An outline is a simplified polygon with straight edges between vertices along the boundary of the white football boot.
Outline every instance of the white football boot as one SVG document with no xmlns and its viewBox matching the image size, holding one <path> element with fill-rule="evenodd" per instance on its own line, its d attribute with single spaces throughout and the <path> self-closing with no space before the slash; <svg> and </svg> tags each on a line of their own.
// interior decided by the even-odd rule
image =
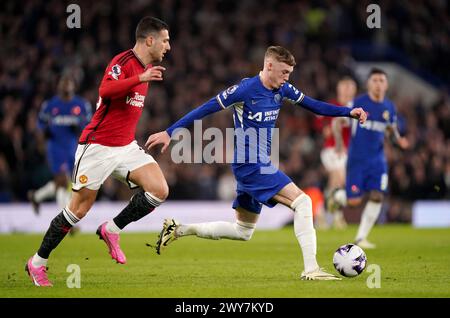
<svg viewBox="0 0 450 318">
<path fill-rule="evenodd" d="M 326 272 L 322 269 L 321 268 L 317 268 L 316 270 L 309 272 L 302 272 L 301 277 L 302 280 L 340 280 L 342 279 L 332 274 L 330 274 Z"/>
<path fill-rule="evenodd" d="M 173 219 L 165 219 L 163 224 L 163 228 L 160 233 L 156 245 L 156 250 L 157 254 L 160 254 L 162 249 L 168 245 L 170 243 L 177 239 L 177 237 L 175 231 L 178 226 L 179 226 L 178 222 Z"/>
</svg>

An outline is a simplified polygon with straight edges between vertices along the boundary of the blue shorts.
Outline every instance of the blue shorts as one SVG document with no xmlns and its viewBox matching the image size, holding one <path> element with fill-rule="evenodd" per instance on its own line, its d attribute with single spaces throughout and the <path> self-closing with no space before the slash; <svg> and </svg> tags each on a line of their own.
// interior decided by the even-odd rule
<svg viewBox="0 0 450 318">
<path fill-rule="evenodd" d="M 347 198 L 354 198 L 361 197 L 363 194 L 373 190 L 379 191 L 385 193 L 387 192 L 388 180 L 387 166 L 385 162 L 381 161 L 366 161 L 350 160 L 350 158 L 347 162 L 346 185 L 346 190 Z"/>
<path fill-rule="evenodd" d="M 65 173 L 70 176 L 73 170 L 75 157 L 75 152 L 69 149 L 65 149 L 60 146 L 56 146 L 49 143 L 47 149 L 47 158 L 52 174 L 57 175 L 55 174 Z"/>
<path fill-rule="evenodd" d="M 258 214 L 261 212 L 262 204 L 272 208 L 278 203 L 272 199 L 279 191 L 292 181 L 287 175 L 272 166 L 274 170 L 274 173 L 268 174 L 261 173 L 260 167 L 256 165 L 242 165 L 244 166 L 237 167 L 233 166 L 233 172 L 237 181 L 237 196 L 233 203 L 233 209 L 240 207 L 251 212 Z"/>
</svg>

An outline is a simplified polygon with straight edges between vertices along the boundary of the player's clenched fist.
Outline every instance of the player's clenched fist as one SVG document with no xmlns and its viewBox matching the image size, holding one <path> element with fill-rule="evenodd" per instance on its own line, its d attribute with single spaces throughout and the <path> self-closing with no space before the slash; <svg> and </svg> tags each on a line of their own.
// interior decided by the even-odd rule
<svg viewBox="0 0 450 318">
<path fill-rule="evenodd" d="M 354 108 L 350 113 L 351 117 L 357 119 L 358 119 L 361 124 L 365 124 L 364 123 L 367 119 L 367 113 L 361 108 Z"/>
<path fill-rule="evenodd" d="M 160 66 L 154 66 L 152 67 L 147 69 L 142 73 L 139 76 L 139 80 L 142 82 L 156 81 L 160 81 L 163 80 L 163 74 L 162 72 L 166 70 L 164 67 Z"/>
<path fill-rule="evenodd" d="M 161 152 L 162 154 L 166 150 L 169 145 L 171 139 L 169 135 L 166 131 L 163 131 L 150 135 L 146 143 L 145 142 L 145 147 L 149 150 L 154 147 L 160 144 L 163 144 L 163 148 L 162 146 Z"/>
</svg>

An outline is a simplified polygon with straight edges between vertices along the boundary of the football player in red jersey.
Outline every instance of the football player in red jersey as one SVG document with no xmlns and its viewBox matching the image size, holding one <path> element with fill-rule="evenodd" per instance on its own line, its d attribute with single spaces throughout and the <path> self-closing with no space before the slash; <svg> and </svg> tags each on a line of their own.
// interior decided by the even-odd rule
<svg viewBox="0 0 450 318">
<path fill-rule="evenodd" d="M 47 277 L 46 268 L 48 258 L 52 250 L 56 248 L 71 228 L 87 214 L 96 199 L 97 193 L 102 184 L 110 174 L 132 187 L 141 187 L 140 191 L 133 196 L 126 207 L 113 219 L 98 226 L 97 234 L 106 244 L 113 259 L 122 264 L 126 263 L 126 258 L 119 245 L 119 233 L 127 225 L 142 218 L 151 212 L 168 197 L 168 185 L 159 166 L 154 159 L 141 148 L 135 140 L 135 130 L 144 106 L 144 101 L 150 81 L 163 81 L 163 67 L 152 65 L 162 61 L 166 53 L 170 50 L 168 25 L 164 22 L 154 17 L 144 17 L 136 27 L 136 42 L 133 48 L 115 56 L 107 67 L 99 88 L 99 96 L 96 111 L 90 123 L 86 126 L 81 135 L 75 157 L 75 163 L 72 179 L 73 194 L 69 203 L 52 221 L 36 254 L 29 259 L 25 268 L 36 286 L 53 286 Z"/>
<path fill-rule="evenodd" d="M 325 193 L 327 197 L 336 189 L 342 188 L 345 183 L 345 173 L 347 158 L 346 150 L 347 150 L 350 138 L 350 126 L 344 126 L 341 131 L 342 139 L 344 145 L 337 147 L 335 139 L 333 135 L 332 126 L 334 119 L 333 117 L 318 117 L 316 121 L 316 127 L 321 128 L 324 139 L 323 148 L 321 152 L 321 161 L 328 174 L 328 181 Z M 351 103 L 357 91 L 357 85 L 353 78 L 344 75 L 338 82 L 336 88 L 336 99 L 330 101 L 330 103 L 340 106 L 350 106 L 349 103 Z M 335 228 L 342 229 L 346 227 L 346 222 L 341 209 L 333 209 L 333 225 Z M 318 226 L 327 227 L 326 221 L 323 219 L 323 215 L 318 215 Z M 331 208 L 327 206 L 327 211 Z"/>
</svg>

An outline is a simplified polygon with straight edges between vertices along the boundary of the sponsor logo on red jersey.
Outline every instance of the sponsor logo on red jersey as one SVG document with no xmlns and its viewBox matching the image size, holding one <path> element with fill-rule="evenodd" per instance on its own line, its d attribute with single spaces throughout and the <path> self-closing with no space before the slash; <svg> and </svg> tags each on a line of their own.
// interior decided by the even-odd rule
<svg viewBox="0 0 450 318">
<path fill-rule="evenodd" d="M 130 105 L 131 106 L 140 107 L 140 108 L 144 107 L 144 103 L 145 95 L 142 95 L 137 92 L 134 92 L 134 96 L 131 97 L 127 96 L 126 99 L 126 104 Z"/>
</svg>

